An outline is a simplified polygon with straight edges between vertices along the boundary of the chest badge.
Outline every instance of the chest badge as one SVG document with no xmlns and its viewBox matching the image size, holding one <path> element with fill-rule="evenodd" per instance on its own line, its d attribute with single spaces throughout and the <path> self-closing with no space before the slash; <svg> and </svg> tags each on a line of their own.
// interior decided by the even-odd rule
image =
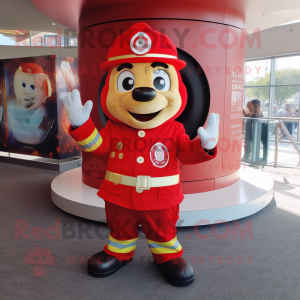
<svg viewBox="0 0 300 300">
<path fill-rule="evenodd" d="M 164 145 L 161 143 L 155 143 L 157 144 L 153 145 L 150 151 L 150 158 L 152 162 L 155 167 L 161 168 L 165 167 L 168 163 L 169 159 L 169 154 L 168 150 L 165 145 Z"/>
</svg>

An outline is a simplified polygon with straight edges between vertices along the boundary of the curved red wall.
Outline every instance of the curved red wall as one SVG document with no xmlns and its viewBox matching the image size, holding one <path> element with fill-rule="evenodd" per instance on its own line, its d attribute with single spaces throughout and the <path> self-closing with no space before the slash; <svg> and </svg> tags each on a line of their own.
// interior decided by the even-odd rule
<svg viewBox="0 0 300 300">
<path fill-rule="evenodd" d="M 218 156 L 210 162 L 191 166 L 181 166 L 181 178 L 183 193 L 193 193 L 213 190 L 227 186 L 237 181 L 239 177 L 238 172 L 240 167 L 241 133 L 242 104 L 232 103 L 232 92 L 239 92 L 239 98 L 242 102 L 242 79 L 244 60 L 243 31 L 236 27 L 208 22 L 184 20 L 160 19 L 153 20 L 145 19 L 122 21 L 95 25 L 81 30 L 79 34 L 79 56 L 80 82 L 82 99 L 86 101 L 90 99 L 94 101 L 94 107 L 92 113 L 92 118 L 98 129 L 102 128 L 97 106 L 98 90 L 102 75 L 99 67 L 106 59 L 109 47 L 116 36 L 130 28 L 135 23 L 141 21 L 148 23 L 154 30 L 163 30 L 171 38 L 175 45 L 192 55 L 199 63 L 206 75 L 208 80 L 211 94 L 210 112 L 219 113 L 220 117 L 219 149 Z M 98 189 L 105 172 L 102 165 L 106 163 L 106 158 L 95 160 L 92 154 L 83 152 L 83 182 Z M 184 39 L 177 37 L 185 31 L 189 31 Z M 89 21 L 93 19 L 95 12 Z"/>
</svg>

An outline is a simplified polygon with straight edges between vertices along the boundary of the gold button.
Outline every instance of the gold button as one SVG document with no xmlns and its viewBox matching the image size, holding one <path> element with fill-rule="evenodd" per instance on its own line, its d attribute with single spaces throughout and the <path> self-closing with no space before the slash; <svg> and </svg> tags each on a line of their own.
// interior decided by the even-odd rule
<svg viewBox="0 0 300 300">
<path fill-rule="evenodd" d="M 145 136 L 145 131 L 141 130 L 138 132 L 138 136 L 142 138 L 143 137 Z"/>
<path fill-rule="evenodd" d="M 123 153 L 119 153 L 119 159 L 122 159 L 123 157 Z"/>
<path fill-rule="evenodd" d="M 123 145 L 121 142 L 118 142 L 117 145 L 117 149 L 120 150 L 122 149 Z"/>
<path fill-rule="evenodd" d="M 114 158 L 115 156 L 115 152 L 111 152 L 111 158 Z"/>
<path fill-rule="evenodd" d="M 144 158 L 140 156 L 137 158 L 137 162 L 140 164 L 142 164 L 144 162 Z"/>
</svg>

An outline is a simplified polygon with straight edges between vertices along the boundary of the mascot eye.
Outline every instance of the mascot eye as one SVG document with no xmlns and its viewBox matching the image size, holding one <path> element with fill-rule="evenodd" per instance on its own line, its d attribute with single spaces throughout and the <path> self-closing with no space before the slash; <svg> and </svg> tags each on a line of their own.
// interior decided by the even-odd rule
<svg viewBox="0 0 300 300">
<path fill-rule="evenodd" d="M 26 82 L 22 81 L 22 85 L 24 89 L 25 88 L 27 87 Z"/>
<path fill-rule="evenodd" d="M 126 92 L 132 90 L 134 87 L 134 75 L 129 71 L 123 71 L 123 72 L 119 74 L 117 81 L 117 87 L 119 92 Z"/>
<path fill-rule="evenodd" d="M 33 90 L 35 89 L 35 86 L 34 85 L 30 85 L 30 89 Z"/>
<path fill-rule="evenodd" d="M 158 69 L 154 71 L 153 76 L 153 86 L 154 86 L 156 90 L 164 91 L 168 91 L 170 88 L 170 79 L 168 73 L 161 69 Z"/>
</svg>

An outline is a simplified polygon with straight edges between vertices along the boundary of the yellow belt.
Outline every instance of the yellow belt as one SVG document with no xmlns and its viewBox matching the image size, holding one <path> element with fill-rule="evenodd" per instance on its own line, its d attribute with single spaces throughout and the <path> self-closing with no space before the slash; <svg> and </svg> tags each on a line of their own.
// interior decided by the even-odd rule
<svg viewBox="0 0 300 300">
<path fill-rule="evenodd" d="M 141 175 L 134 177 L 119 174 L 111 172 L 107 170 L 106 169 L 105 178 L 105 179 L 109 181 L 114 183 L 115 185 L 120 184 L 129 186 L 136 187 L 136 191 L 140 193 L 144 190 L 148 190 L 152 187 L 161 187 L 174 185 L 179 183 L 179 174 L 171 176 L 159 177 L 153 177 Z"/>
</svg>

